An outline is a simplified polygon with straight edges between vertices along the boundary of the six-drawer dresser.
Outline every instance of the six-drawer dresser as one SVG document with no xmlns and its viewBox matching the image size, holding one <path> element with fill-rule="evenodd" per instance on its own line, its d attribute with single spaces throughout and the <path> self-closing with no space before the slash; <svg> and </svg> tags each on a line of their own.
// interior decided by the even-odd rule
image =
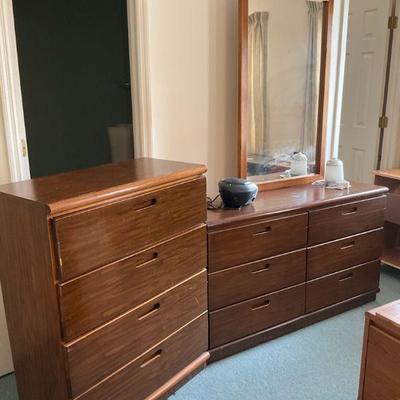
<svg viewBox="0 0 400 400">
<path fill-rule="evenodd" d="M 333 190 L 310 184 L 261 192 L 255 202 L 239 210 L 220 209 L 208 211 L 208 267 L 210 348 L 212 362 L 260 343 L 373 300 L 379 290 L 380 257 L 382 252 L 384 212 L 386 205 L 386 188 L 372 185 L 354 183 L 349 190 Z"/>
<path fill-rule="evenodd" d="M 209 356 L 208 349 L 206 207 L 206 186 L 203 166 L 150 159 L 141 159 L 11 184 L 0 187 L 0 274 L 20 400 L 137 400 L 161 398 L 204 366 Z"/>
</svg>

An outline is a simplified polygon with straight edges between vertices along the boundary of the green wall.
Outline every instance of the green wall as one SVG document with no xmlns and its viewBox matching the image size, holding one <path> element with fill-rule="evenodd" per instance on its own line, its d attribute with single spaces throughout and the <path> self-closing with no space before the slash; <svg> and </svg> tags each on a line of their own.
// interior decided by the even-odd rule
<svg viewBox="0 0 400 400">
<path fill-rule="evenodd" d="M 106 127 L 120 123 L 128 123 L 132 122 L 130 91 L 122 87 L 121 83 L 130 81 L 126 0 L 13 0 L 21 83 L 31 170 L 32 177 L 40 176 L 107 163 L 111 161 Z"/>
</svg>

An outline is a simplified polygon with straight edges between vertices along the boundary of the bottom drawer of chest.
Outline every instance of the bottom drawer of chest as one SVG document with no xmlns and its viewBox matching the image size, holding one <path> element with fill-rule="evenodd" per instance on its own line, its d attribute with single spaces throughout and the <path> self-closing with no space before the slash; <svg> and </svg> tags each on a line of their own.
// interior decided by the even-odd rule
<svg viewBox="0 0 400 400">
<path fill-rule="evenodd" d="M 208 343 L 208 336 L 207 315 L 204 314 L 132 362 L 119 371 L 103 381 L 92 389 L 78 398 L 82 400 L 140 400 L 145 399 L 187 366 L 207 351 Z"/>
<path fill-rule="evenodd" d="M 379 259 L 371 262 L 354 267 L 311 281 L 306 284 L 306 312 L 308 313 L 339 302 L 366 292 L 378 289 L 379 285 L 380 263 Z"/>
<path fill-rule="evenodd" d="M 297 317 L 304 314 L 305 306 L 305 285 L 301 284 L 293 287 L 258 297 L 232 305 L 210 313 L 210 347 L 213 348 L 246 336 Z"/>
</svg>

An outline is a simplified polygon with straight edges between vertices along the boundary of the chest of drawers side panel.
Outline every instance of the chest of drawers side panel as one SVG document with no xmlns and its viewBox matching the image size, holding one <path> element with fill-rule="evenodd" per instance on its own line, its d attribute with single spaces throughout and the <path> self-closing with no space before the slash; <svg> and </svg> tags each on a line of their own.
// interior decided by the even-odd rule
<svg viewBox="0 0 400 400">
<path fill-rule="evenodd" d="M 57 295 L 54 284 L 53 258 L 47 207 L 41 204 L 6 195 L 0 193 L 0 271 L 5 307 L 20 400 L 40 399 L 45 400 L 63 400 L 68 399 L 64 354 L 60 345 L 60 327 Z"/>
</svg>

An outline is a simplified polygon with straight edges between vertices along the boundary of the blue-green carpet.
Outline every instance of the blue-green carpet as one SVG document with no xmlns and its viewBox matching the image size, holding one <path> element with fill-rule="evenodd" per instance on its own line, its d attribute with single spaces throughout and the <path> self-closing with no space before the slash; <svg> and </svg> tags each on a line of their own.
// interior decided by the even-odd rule
<svg viewBox="0 0 400 400">
<path fill-rule="evenodd" d="M 400 271 L 385 268 L 381 275 L 381 291 L 376 301 L 314 325 L 264 344 L 211 365 L 171 396 L 169 400 L 355 400 L 357 396 L 365 311 L 400 298 Z M 17 400 L 14 375 L 10 375 L 0 379 L 0 400 Z"/>
</svg>

